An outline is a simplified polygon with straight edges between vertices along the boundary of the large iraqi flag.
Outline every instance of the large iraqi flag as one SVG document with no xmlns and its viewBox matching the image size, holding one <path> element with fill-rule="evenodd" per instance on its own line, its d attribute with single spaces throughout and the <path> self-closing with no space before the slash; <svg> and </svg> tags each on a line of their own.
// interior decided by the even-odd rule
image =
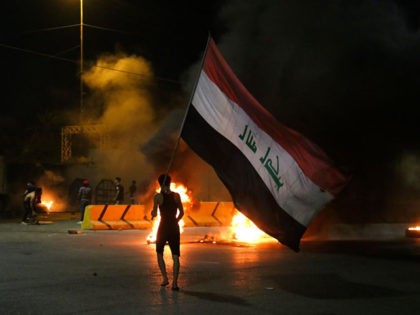
<svg viewBox="0 0 420 315">
<path fill-rule="evenodd" d="M 213 168 L 230 193 L 236 208 L 251 220 L 262 230 L 293 250 L 299 251 L 300 240 L 314 216 L 344 187 L 348 180 L 334 165 L 324 152 L 316 145 L 297 132 L 278 122 L 249 92 L 238 79 L 223 57 L 212 39 L 210 39 L 197 85 L 183 125 L 181 135 L 188 146 Z"/>
</svg>

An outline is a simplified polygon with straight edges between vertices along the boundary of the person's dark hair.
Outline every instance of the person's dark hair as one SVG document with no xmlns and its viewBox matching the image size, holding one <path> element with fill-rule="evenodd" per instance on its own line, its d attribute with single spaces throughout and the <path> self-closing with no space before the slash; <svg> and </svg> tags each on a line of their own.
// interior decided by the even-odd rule
<svg viewBox="0 0 420 315">
<path fill-rule="evenodd" d="M 120 177 L 116 177 L 114 178 L 118 181 L 121 181 L 121 178 Z"/>
<path fill-rule="evenodd" d="M 26 186 L 26 188 L 27 192 L 31 192 L 35 190 L 36 187 L 34 183 L 35 182 L 29 181 Z"/>
<path fill-rule="evenodd" d="M 171 182 L 171 177 L 167 174 L 162 174 L 158 177 L 158 181 L 160 185 L 161 186 L 166 185 L 164 186 L 169 186 Z"/>
</svg>

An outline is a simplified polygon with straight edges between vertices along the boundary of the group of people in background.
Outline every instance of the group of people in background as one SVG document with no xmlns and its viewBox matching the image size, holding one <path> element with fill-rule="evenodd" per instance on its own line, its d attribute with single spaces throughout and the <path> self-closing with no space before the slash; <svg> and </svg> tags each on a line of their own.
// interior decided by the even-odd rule
<svg viewBox="0 0 420 315">
<path fill-rule="evenodd" d="M 80 221 L 77 223 L 81 224 L 83 220 L 86 206 L 92 203 L 92 192 L 93 190 L 89 183 L 90 182 L 86 179 L 82 181 L 82 186 L 79 188 L 78 195 L 80 214 Z M 115 194 L 112 201 L 116 205 L 120 204 L 124 204 L 124 187 L 122 184 L 122 180 L 119 176 L 114 178 Z M 137 188 L 136 181 L 132 180 L 131 184 L 129 187 L 129 200 L 130 204 L 138 204 L 136 197 Z"/>
<path fill-rule="evenodd" d="M 121 179 L 120 177 L 116 177 L 114 181 L 116 193 L 114 199 L 114 204 L 124 204 L 124 187 L 121 183 Z M 129 203 L 132 204 L 138 204 L 137 200 L 136 199 L 137 185 L 135 180 L 132 180 L 131 184 L 129 187 L 129 192 L 128 190 L 129 198 Z"/>
<path fill-rule="evenodd" d="M 27 182 L 25 191 L 23 195 L 23 215 L 21 223 L 26 225 L 29 224 L 39 224 L 37 213 L 38 213 L 37 207 L 41 202 L 42 191 L 41 187 L 36 186 L 34 182 L 31 181 Z M 77 198 L 79 206 L 80 216 L 79 224 L 81 224 L 83 220 L 86 206 L 92 203 L 93 190 L 88 180 L 84 179 L 78 190 Z M 120 177 L 115 177 L 114 181 L 115 189 L 115 194 L 112 199 L 112 202 L 117 205 L 120 204 L 124 204 L 124 186 L 122 185 L 122 181 Z M 129 201 L 130 204 L 138 204 L 136 199 L 137 187 L 136 181 L 132 180 L 128 193 Z"/>
</svg>

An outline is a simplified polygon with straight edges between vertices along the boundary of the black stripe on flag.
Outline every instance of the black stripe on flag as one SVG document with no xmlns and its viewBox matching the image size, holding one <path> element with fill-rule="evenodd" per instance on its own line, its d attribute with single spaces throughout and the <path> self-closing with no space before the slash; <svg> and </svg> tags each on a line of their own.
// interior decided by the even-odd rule
<svg viewBox="0 0 420 315">
<path fill-rule="evenodd" d="M 307 228 L 295 220 L 278 205 L 271 193 L 251 164 L 238 148 L 229 141 L 208 124 L 192 105 L 189 108 L 181 136 L 190 147 L 194 151 L 205 161 L 213 167 L 215 171 L 230 193 L 236 208 L 251 220 L 262 230 L 282 243 L 295 251 L 299 251 L 299 246 L 300 240 Z"/>
</svg>

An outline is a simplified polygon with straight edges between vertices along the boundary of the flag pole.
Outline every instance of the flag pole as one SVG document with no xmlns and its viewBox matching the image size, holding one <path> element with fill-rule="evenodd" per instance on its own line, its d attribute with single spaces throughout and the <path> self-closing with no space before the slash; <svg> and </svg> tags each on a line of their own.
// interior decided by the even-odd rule
<svg viewBox="0 0 420 315">
<path fill-rule="evenodd" d="M 203 54 L 198 73 L 196 77 L 192 92 L 190 95 L 189 101 L 185 111 L 185 113 L 179 130 L 176 143 L 172 153 L 171 157 L 165 176 L 166 177 L 172 167 L 179 144 L 181 136 L 182 131 L 185 123 L 189 108 L 191 105 L 198 83 L 199 79 L 204 63 L 206 57 L 209 44 L 211 39 L 211 35 L 210 32 L 209 32 L 205 48 Z"/>
</svg>

